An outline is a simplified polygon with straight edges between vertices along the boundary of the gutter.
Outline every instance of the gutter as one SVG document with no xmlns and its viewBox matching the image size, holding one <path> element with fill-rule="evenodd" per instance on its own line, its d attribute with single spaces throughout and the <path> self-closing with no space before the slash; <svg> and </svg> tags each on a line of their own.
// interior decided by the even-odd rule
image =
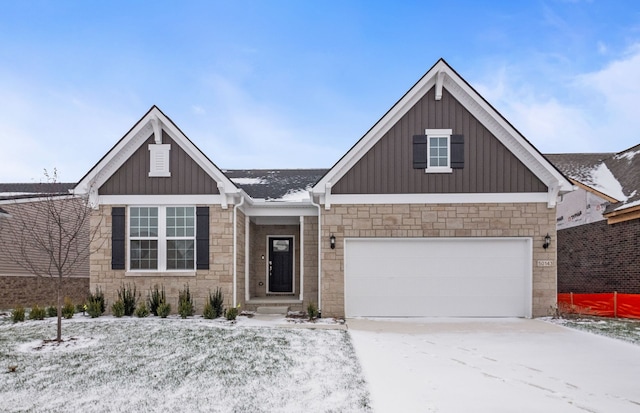
<svg viewBox="0 0 640 413">
<path fill-rule="evenodd" d="M 309 192 L 311 203 L 314 206 L 318 209 L 318 272 L 318 301 L 317 305 L 318 311 L 318 317 L 321 318 L 322 288 L 322 251 L 321 236 L 322 232 L 321 227 L 321 205 L 315 203 L 312 191 Z"/>
<path fill-rule="evenodd" d="M 234 206 L 233 213 L 233 226 L 234 224 L 233 233 L 233 297 L 232 304 L 234 308 L 237 306 L 237 212 L 238 208 L 244 204 L 245 198 L 242 192 L 243 191 L 239 192 L 240 198 L 240 202 Z"/>
</svg>

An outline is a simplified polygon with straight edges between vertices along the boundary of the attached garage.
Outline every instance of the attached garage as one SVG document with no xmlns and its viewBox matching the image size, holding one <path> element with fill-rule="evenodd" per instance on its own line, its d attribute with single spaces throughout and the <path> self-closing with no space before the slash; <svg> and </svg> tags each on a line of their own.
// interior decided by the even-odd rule
<svg viewBox="0 0 640 413">
<path fill-rule="evenodd" d="M 349 238 L 345 240 L 345 312 L 347 317 L 367 316 L 376 317 L 532 317 L 532 239 L 528 238 Z"/>
</svg>

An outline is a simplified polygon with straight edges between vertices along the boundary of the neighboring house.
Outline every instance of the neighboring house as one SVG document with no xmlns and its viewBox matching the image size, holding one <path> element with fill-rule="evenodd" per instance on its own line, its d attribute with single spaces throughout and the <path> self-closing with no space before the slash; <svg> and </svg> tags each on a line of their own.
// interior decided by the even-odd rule
<svg viewBox="0 0 640 413">
<path fill-rule="evenodd" d="M 558 244 L 558 290 L 562 293 L 601 293 L 605 292 L 640 293 L 640 252 L 638 245 L 640 230 L 640 160 L 640 144 L 618 153 L 578 154 L 559 154 L 547 155 L 548 159 L 570 178 L 579 189 L 575 192 L 564 195 L 558 205 L 557 212 Z"/>
<path fill-rule="evenodd" d="M 69 190 L 74 189 L 75 183 L 0 183 L 0 309 L 14 308 L 18 304 L 29 308 L 35 304 L 42 306 L 56 304 L 56 280 L 46 276 L 38 277 L 15 261 L 14 257 L 19 255 L 19 242 L 15 242 L 13 237 L 21 231 L 16 227 L 25 219 L 33 222 L 37 221 L 38 205 L 42 202 L 44 197 L 51 198 L 61 198 L 60 202 L 74 202 L 69 199 Z M 89 292 L 89 259 L 80 265 L 77 271 L 63 281 L 64 294 L 72 299 L 76 304 L 84 301 Z M 34 249 L 30 254 L 34 259 L 45 263 L 46 256 Z M 82 234 L 89 243 L 88 228 L 86 234 Z"/>
<path fill-rule="evenodd" d="M 223 171 L 201 152 L 163 112 L 153 106 L 80 181 L 74 191 L 87 194 L 95 207 L 94 225 L 99 225 L 102 246 L 91 258 L 91 288 L 100 287 L 112 303 L 121 284 L 134 284 L 144 295 L 155 285 L 163 285 L 171 302 L 176 304 L 178 291 L 188 284 L 200 312 L 210 291 L 221 286 L 227 304 L 253 310 L 262 306 L 282 306 L 301 311 L 310 303 L 317 304 L 324 316 L 545 316 L 556 301 L 556 249 L 555 208 L 557 197 L 573 189 L 569 181 L 462 78 L 443 59 L 439 61 L 329 170 L 305 170 Z M 543 248 L 547 233 L 552 242 Z"/>
</svg>

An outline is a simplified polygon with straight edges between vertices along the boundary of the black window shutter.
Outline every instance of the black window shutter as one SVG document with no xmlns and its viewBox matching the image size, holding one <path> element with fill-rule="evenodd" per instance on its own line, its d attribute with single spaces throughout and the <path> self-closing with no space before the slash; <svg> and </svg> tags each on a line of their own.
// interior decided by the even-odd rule
<svg viewBox="0 0 640 413">
<path fill-rule="evenodd" d="M 451 169 L 460 169 L 464 168 L 464 135 L 451 135 L 450 140 L 451 164 Z"/>
<path fill-rule="evenodd" d="M 197 219 L 196 226 L 196 257 L 197 255 L 196 269 L 209 269 L 209 207 L 196 207 L 196 214 Z"/>
<path fill-rule="evenodd" d="M 123 207 L 113 207 L 111 212 L 112 218 L 112 259 L 111 266 L 113 270 L 121 270 L 125 269 L 125 208 Z"/>
<path fill-rule="evenodd" d="M 427 169 L 427 135 L 413 135 L 413 169 Z"/>
</svg>

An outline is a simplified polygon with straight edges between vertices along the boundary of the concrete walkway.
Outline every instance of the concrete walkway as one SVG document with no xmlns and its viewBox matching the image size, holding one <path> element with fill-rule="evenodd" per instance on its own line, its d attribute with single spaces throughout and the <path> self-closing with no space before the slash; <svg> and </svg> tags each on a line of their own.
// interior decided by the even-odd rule
<svg viewBox="0 0 640 413">
<path fill-rule="evenodd" d="M 592 412 L 640 412 L 640 346 L 555 325 L 539 320 L 513 319 L 348 319 L 347 325 L 372 394 L 372 404 L 375 412 Z"/>
</svg>

